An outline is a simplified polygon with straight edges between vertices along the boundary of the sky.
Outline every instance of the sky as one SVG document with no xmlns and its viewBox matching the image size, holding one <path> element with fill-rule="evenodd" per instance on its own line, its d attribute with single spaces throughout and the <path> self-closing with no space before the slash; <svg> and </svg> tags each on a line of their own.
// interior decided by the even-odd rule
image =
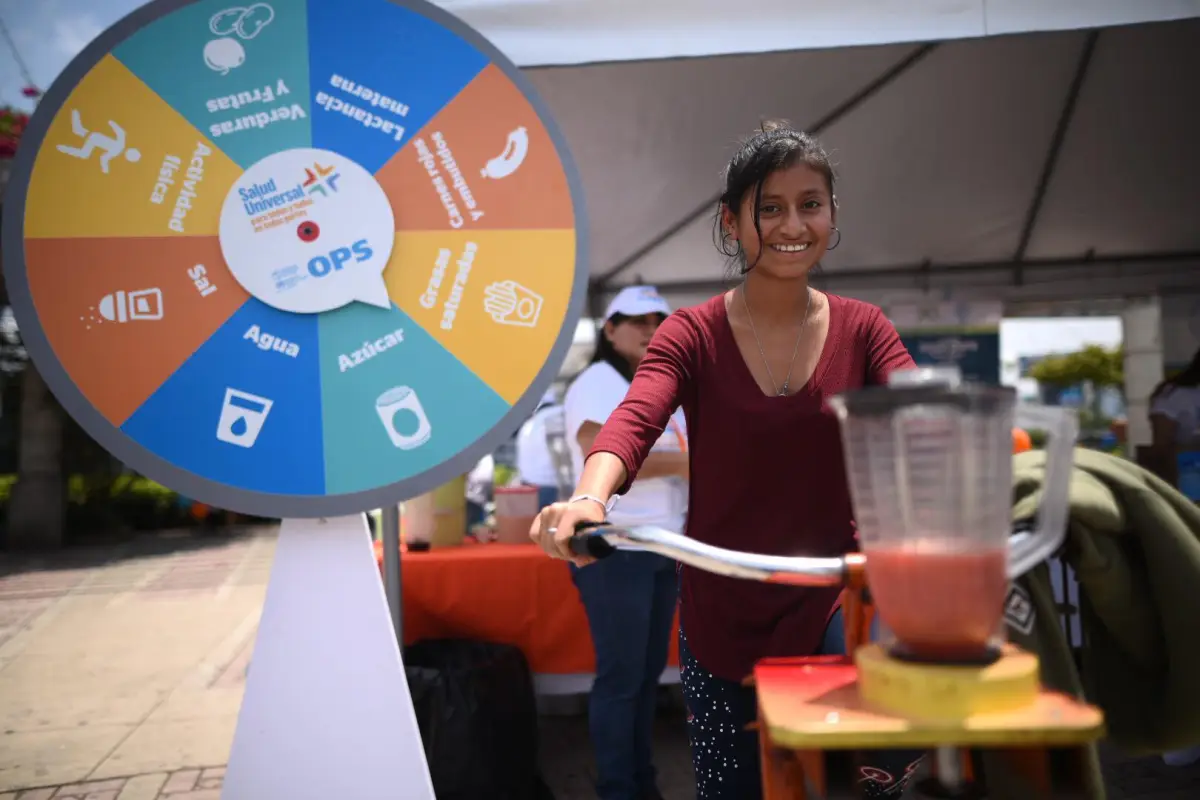
<svg viewBox="0 0 1200 800">
<path fill-rule="evenodd" d="M 1119 317 L 1056 318 L 1055 319 L 1035 318 L 1005 319 L 1001 326 L 1001 361 L 1015 361 L 1018 357 L 1075 352 L 1090 344 L 1096 344 L 1111 348 L 1118 346 L 1122 343 L 1122 324 Z"/>
<path fill-rule="evenodd" d="M 140 0 L 0 0 L 0 17 L 8 28 L 17 49 L 26 63 L 33 80 L 42 90 L 47 90 L 56 77 L 82 48 L 115 22 L 143 4 Z M 20 95 L 26 82 L 7 43 L 0 43 L 0 105 L 10 105 L 27 110 L 32 108 L 31 103 Z"/>
</svg>

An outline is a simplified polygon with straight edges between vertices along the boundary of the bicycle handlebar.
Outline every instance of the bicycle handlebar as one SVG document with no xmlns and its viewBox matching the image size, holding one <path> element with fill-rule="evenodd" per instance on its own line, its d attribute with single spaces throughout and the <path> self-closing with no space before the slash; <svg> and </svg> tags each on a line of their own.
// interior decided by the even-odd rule
<svg viewBox="0 0 1200 800">
<path fill-rule="evenodd" d="M 744 579 L 806 587 L 865 586 L 865 556 L 855 552 L 838 557 L 777 556 L 736 551 L 705 544 L 680 534 L 652 525 L 618 526 L 605 522 L 599 523 L 583 522 L 576 525 L 576 534 L 569 540 L 572 553 L 600 559 L 608 556 L 617 550 L 650 551 L 708 572 Z M 1027 523 L 1014 524 L 1010 542 L 1015 544 L 1030 536 Z"/>
<path fill-rule="evenodd" d="M 655 526 L 616 526 L 609 523 L 585 523 L 577 524 L 575 533 L 570 540 L 570 549 L 574 554 L 603 558 L 618 550 L 654 552 L 672 559 L 712 573 L 756 581 L 810 587 L 834 587 L 858 582 L 864 557 L 854 554 L 838 557 L 796 557 L 754 554 L 719 548 Z"/>
</svg>

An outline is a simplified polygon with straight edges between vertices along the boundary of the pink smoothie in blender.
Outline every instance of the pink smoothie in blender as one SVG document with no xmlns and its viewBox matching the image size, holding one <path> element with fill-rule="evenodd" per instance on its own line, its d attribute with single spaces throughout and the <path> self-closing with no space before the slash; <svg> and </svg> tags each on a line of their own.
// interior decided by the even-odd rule
<svg viewBox="0 0 1200 800">
<path fill-rule="evenodd" d="M 942 662 L 981 662 L 997 657 L 1004 630 L 1001 623 L 1009 580 L 1051 554 L 1062 541 L 1073 436 L 1058 416 L 1047 414 L 1057 433 L 1058 456 L 1047 464 L 1043 508 L 1039 511 L 1038 532 L 1011 539 L 1012 435 L 1016 401 L 1014 390 L 997 386 L 962 384 L 957 369 L 923 368 L 894 374 L 888 386 L 863 389 L 828 399 L 840 418 L 849 482 L 870 594 L 880 617 L 894 639 L 889 649 L 895 657 Z"/>
<path fill-rule="evenodd" d="M 883 621 L 898 641 L 903 643 L 905 654 L 917 659 L 952 662 L 969 662 L 988 659 L 993 652 L 992 643 L 1000 622 L 1007 591 L 1007 548 L 957 552 L 916 543 L 914 547 L 878 545 L 869 549 L 866 564 L 867 578 L 871 593 Z"/>
</svg>

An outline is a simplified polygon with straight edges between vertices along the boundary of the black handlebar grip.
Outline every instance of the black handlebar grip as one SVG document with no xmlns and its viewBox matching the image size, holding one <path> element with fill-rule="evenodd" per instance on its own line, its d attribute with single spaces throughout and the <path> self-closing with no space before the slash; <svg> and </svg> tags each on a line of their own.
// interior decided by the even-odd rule
<svg viewBox="0 0 1200 800">
<path fill-rule="evenodd" d="M 604 558 L 616 551 L 615 547 L 601 537 L 605 523 L 587 522 L 580 522 L 575 525 L 575 533 L 569 541 L 571 552 L 576 555 L 589 556 L 598 559 Z"/>
</svg>

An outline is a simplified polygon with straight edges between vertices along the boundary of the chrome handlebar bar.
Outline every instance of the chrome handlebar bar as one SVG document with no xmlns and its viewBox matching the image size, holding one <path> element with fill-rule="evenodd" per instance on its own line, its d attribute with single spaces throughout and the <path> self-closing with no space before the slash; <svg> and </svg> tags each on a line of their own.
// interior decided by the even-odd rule
<svg viewBox="0 0 1200 800">
<path fill-rule="evenodd" d="M 603 558 L 618 550 L 654 552 L 705 571 L 737 578 L 806 587 L 836 587 L 852 582 L 852 569 L 861 563 L 862 557 L 852 554 L 840 557 L 814 557 L 753 554 L 716 547 L 652 525 L 630 526 L 616 526 L 609 523 L 580 523 L 570 541 L 570 548 L 574 554 Z"/>
<path fill-rule="evenodd" d="M 743 579 L 805 587 L 828 587 L 863 584 L 865 556 L 853 552 L 839 557 L 778 556 L 735 551 L 702 543 L 683 535 L 653 525 L 621 526 L 604 523 L 579 523 L 570 542 L 570 548 L 574 554 L 603 558 L 616 550 L 651 551 L 708 572 Z M 1026 524 L 1016 524 L 1013 528 L 1010 544 L 1015 545 L 1031 535 Z"/>
</svg>

